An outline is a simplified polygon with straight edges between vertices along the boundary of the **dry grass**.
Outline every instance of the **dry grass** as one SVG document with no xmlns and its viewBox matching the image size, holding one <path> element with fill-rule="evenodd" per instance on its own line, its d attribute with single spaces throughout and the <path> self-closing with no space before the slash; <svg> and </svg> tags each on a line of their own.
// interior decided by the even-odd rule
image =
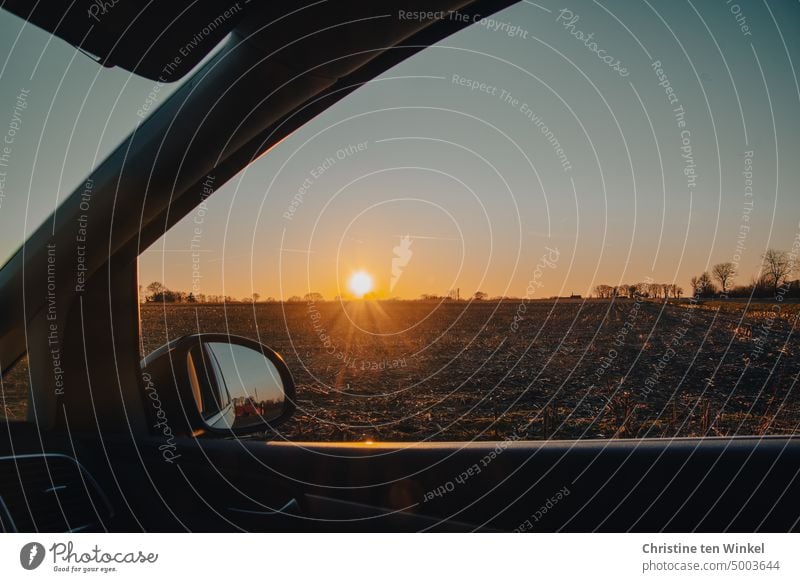
<svg viewBox="0 0 800 582">
<path fill-rule="evenodd" d="M 169 339 L 198 331 L 225 331 L 258 339 L 284 354 L 298 385 L 298 414 L 281 432 L 286 438 L 313 440 L 460 440 L 513 438 L 597 438 L 796 433 L 800 415 L 795 383 L 800 369 L 797 344 L 790 333 L 797 318 L 797 306 L 787 306 L 770 321 L 771 306 L 730 302 L 720 309 L 711 302 L 698 307 L 650 302 L 596 301 L 526 302 L 518 330 L 513 331 L 513 318 L 520 313 L 520 302 L 488 303 L 371 302 L 300 304 L 142 306 L 144 351 L 151 351 Z M 673 351 L 648 391 L 648 381 L 671 347 Z"/>
</svg>

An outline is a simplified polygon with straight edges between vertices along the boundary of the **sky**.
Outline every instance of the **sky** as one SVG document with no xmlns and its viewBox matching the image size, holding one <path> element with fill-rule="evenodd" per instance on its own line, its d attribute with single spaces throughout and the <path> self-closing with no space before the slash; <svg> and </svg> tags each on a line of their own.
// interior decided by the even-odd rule
<svg viewBox="0 0 800 582">
<path fill-rule="evenodd" d="M 140 282 L 160 281 L 172 288 L 197 293 L 285 298 L 317 291 L 327 298 L 350 295 L 347 282 L 356 271 L 370 274 L 376 296 L 411 298 L 459 289 L 462 297 L 476 292 L 534 298 L 589 293 L 599 282 L 614 285 L 651 279 L 688 287 L 690 277 L 726 260 L 739 264 L 738 285 L 750 281 L 766 248 L 790 249 L 799 227 L 800 92 L 795 67 L 800 60 L 800 2 L 554 2 L 520 3 L 445 40 L 397 66 L 307 124 L 233 178 L 140 256 Z M 0 16 L 0 46 L 8 57 L 0 70 L 0 133 L 7 133 L 21 89 L 28 90 L 5 179 L 0 200 L 0 246 L 6 257 L 141 119 L 136 115 L 154 84 L 116 69 L 103 69 L 84 56 L 4 12 Z"/>
</svg>

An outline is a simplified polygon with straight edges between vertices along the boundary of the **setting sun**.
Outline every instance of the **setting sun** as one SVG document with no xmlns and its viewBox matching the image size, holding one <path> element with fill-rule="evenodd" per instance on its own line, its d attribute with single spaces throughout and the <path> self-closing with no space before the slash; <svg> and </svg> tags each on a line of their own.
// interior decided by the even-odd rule
<svg viewBox="0 0 800 582">
<path fill-rule="evenodd" d="M 357 298 L 361 298 L 373 289 L 373 279 L 366 271 L 358 271 L 352 274 L 348 282 L 348 288 Z"/>
</svg>

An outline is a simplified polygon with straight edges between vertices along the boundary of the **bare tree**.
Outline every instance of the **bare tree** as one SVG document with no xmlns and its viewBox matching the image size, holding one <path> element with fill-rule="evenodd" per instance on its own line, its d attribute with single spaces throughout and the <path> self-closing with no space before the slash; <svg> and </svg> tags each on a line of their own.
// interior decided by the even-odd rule
<svg viewBox="0 0 800 582">
<path fill-rule="evenodd" d="M 476 291 L 473 296 L 475 300 L 482 301 L 480 300 L 485 300 L 488 298 L 488 294 L 484 292 L 480 291 Z"/>
<path fill-rule="evenodd" d="M 147 290 L 151 293 L 151 296 L 158 296 L 162 294 L 167 288 L 160 282 L 154 281 L 147 286 Z"/>
<path fill-rule="evenodd" d="M 259 293 L 255 292 L 253 293 L 252 294 L 252 301 L 253 303 L 257 303 L 261 297 Z"/>
<path fill-rule="evenodd" d="M 662 283 L 664 284 L 661 284 L 661 289 L 663 294 L 663 298 L 666 300 L 669 298 L 671 290 L 674 286 L 673 284 L 666 283 Z"/>
<path fill-rule="evenodd" d="M 712 274 L 720 284 L 722 294 L 727 295 L 729 281 L 732 279 L 736 272 L 735 267 L 732 262 L 725 262 L 714 265 L 712 269 Z"/>
<path fill-rule="evenodd" d="M 706 271 L 701 274 L 697 280 L 700 295 L 705 297 L 712 296 L 716 291 L 716 289 L 709 273 Z"/>
<path fill-rule="evenodd" d="M 690 281 L 692 287 L 693 295 L 696 297 L 707 297 L 712 296 L 717 291 L 708 272 L 707 271 L 702 273 L 699 277 L 692 277 Z"/>
<path fill-rule="evenodd" d="M 774 295 L 776 295 L 781 284 L 794 269 L 792 262 L 786 252 L 773 249 L 768 249 L 763 256 L 763 272 L 772 288 Z"/>
<path fill-rule="evenodd" d="M 598 298 L 611 298 L 614 291 L 614 288 L 608 285 L 604 284 L 600 284 L 595 286 L 595 293 Z"/>
</svg>

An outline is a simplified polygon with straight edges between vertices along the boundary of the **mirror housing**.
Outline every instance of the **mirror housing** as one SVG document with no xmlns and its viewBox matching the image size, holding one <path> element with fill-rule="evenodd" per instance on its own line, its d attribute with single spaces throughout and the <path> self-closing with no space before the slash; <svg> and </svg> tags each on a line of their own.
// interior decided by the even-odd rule
<svg viewBox="0 0 800 582">
<path fill-rule="evenodd" d="M 194 434 L 210 433 L 225 436 L 237 436 L 273 430 L 292 416 L 295 410 L 295 385 L 288 367 L 279 354 L 259 342 L 239 336 L 211 333 L 186 335 L 170 342 L 150 354 L 141 361 L 148 399 L 158 403 L 158 416 L 183 424 L 186 432 Z"/>
</svg>

